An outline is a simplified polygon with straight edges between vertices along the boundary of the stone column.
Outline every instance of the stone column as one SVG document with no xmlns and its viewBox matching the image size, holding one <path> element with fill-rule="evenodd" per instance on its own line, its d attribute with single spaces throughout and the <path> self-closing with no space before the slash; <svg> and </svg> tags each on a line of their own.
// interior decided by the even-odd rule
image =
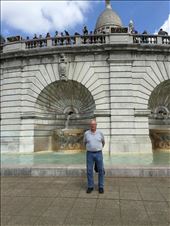
<svg viewBox="0 0 170 226">
<path fill-rule="evenodd" d="M 111 117 L 111 148 L 112 152 L 152 152 L 151 143 L 149 138 L 148 119 L 148 115 L 146 114 L 139 118 L 138 115 L 135 115 L 135 99 L 133 95 L 132 67 L 132 63 L 131 60 L 128 60 L 130 56 L 123 55 L 125 59 L 121 60 L 122 55 L 110 55 L 110 85 Z"/>
<path fill-rule="evenodd" d="M 34 101 L 33 97 L 35 93 L 29 88 L 32 86 L 32 80 L 27 76 L 31 75 L 27 72 L 23 72 L 22 75 L 22 89 L 21 104 L 20 123 L 20 133 L 19 152 L 34 152 L 34 128 L 35 114 Z"/>
<path fill-rule="evenodd" d="M 1 132 L 1 151 L 4 152 L 18 152 L 19 145 L 20 125 L 21 100 L 21 89 L 20 85 L 21 79 L 21 73 L 19 68 L 12 67 L 12 62 L 6 62 L 6 64 L 7 70 L 4 70 L 1 79 Z M 17 66 L 17 63 L 21 63 L 19 62 L 15 62 L 15 66 Z"/>
<path fill-rule="evenodd" d="M 29 118 L 27 119 L 28 118 L 23 118 L 21 121 L 20 139 L 19 148 L 19 152 L 34 152 L 34 119 Z"/>
</svg>

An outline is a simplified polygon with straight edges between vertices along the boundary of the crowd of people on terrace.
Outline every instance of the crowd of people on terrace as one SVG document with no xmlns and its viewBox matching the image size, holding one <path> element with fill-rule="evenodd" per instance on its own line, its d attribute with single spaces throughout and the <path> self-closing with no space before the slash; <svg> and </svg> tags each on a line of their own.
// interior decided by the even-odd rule
<svg viewBox="0 0 170 226">
<path fill-rule="evenodd" d="M 70 36 L 69 32 L 65 30 L 64 31 L 64 32 L 59 33 L 57 30 L 55 33 L 54 38 L 57 38 L 58 36 L 58 38 L 66 36 L 66 37 Z M 91 31 L 89 32 L 86 25 L 85 27 L 84 25 L 83 31 L 83 35 L 94 35 L 97 33 L 94 31 L 95 32 Z M 34 34 L 33 40 L 34 39 L 38 39 L 47 38 L 45 39 L 51 38 L 51 36 L 49 32 L 48 32 L 44 38 L 42 35 L 37 36 L 37 34 Z M 165 36 L 169 34 L 161 28 L 158 32 L 158 36 L 159 35 Z M 132 34 L 139 34 L 137 30 L 133 29 L 131 33 Z M 149 35 L 149 34 L 145 29 L 142 34 L 143 35 Z M 81 34 L 80 35 L 77 31 L 76 33 L 75 31 L 74 36 L 80 36 Z M 30 38 L 29 39 L 28 35 L 26 39 L 29 40 Z M 105 34 L 104 30 L 102 33 Z"/>
<path fill-rule="evenodd" d="M 158 30 L 158 35 L 164 36 L 168 36 L 168 32 L 164 31 L 161 27 L 159 31 Z M 131 33 L 134 34 L 138 34 L 138 31 L 134 29 L 132 29 Z M 149 35 L 147 31 L 145 29 L 142 34 L 145 35 Z"/>
<path fill-rule="evenodd" d="M 67 37 L 71 36 L 69 32 L 67 30 L 63 30 L 65 31 L 60 33 L 57 31 L 55 33 L 54 38 Z M 37 34 L 34 34 L 34 37 L 30 39 L 41 39 L 43 38 L 47 39 L 52 37 L 49 32 L 48 32 L 45 37 L 44 37 L 40 34 L 38 37 Z M 85 27 L 84 25 L 82 33 L 84 34 L 82 35 L 92 35 L 97 33 L 91 31 L 89 32 L 86 25 Z M 81 34 L 77 32 L 75 32 L 73 36 L 81 36 Z M 28 35 L 26 39 L 29 40 L 30 38 L 29 39 Z"/>
<path fill-rule="evenodd" d="M 67 37 L 71 36 L 69 32 L 66 30 L 63 31 L 65 32 L 58 33 L 60 32 L 56 31 L 54 36 L 50 36 L 52 35 L 48 32 L 44 37 L 41 33 L 39 36 L 36 34 L 34 34 L 33 38 L 31 38 L 28 36 L 27 35 L 26 40 L 32 40 L 32 39 L 36 40 L 34 39 L 40 40 L 38 39 L 43 39 L 58 38 Z M 91 35 L 91 36 L 96 34 L 96 31 L 90 31 L 89 33 L 87 26 L 84 26 L 82 31 L 82 35 L 85 36 L 87 35 Z M 148 35 L 150 34 L 148 33 L 145 29 L 142 34 L 138 33 L 138 31 L 133 28 L 130 32 L 131 34 Z M 158 32 L 158 35 L 165 36 L 166 36 L 169 34 L 161 28 L 160 29 Z M 14 38 L 17 37 L 19 37 L 19 40 L 11 39 L 14 37 L 8 38 L 7 37 L 7 41 L 11 41 L 10 42 L 14 41 L 25 40 L 24 38 L 23 40 L 23 38 L 19 36 L 15 36 Z M 5 43 L 6 41 L 6 39 L 1 35 L 1 44 Z M 73 36 L 81 36 L 81 34 L 77 33 L 79 32 L 75 32 Z M 101 34 L 105 34 L 104 30 L 103 32 L 102 30 Z"/>
</svg>

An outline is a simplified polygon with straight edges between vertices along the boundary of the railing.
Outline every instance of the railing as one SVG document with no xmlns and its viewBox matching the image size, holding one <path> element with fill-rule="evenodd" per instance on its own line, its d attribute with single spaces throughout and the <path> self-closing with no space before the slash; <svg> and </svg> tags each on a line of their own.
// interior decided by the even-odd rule
<svg viewBox="0 0 170 226">
<path fill-rule="evenodd" d="M 76 43 L 76 36 L 63 36 L 61 37 L 56 37 L 52 38 L 52 46 L 56 46 L 71 45 L 75 45 Z"/>
<path fill-rule="evenodd" d="M 170 36 L 165 36 L 163 37 L 162 38 L 162 44 L 170 44 Z"/>
<path fill-rule="evenodd" d="M 3 46 L 4 45 L 0 44 L 0 53 L 3 53 Z"/>
<path fill-rule="evenodd" d="M 137 34 L 133 35 L 133 43 L 148 44 L 170 44 L 170 36 L 166 36 L 150 35 L 140 35 L 138 34 L 136 35 Z"/>
<path fill-rule="evenodd" d="M 38 48 L 47 48 L 58 46 L 58 47 L 67 46 L 91 45 L 110 44 L 133 44 L 164 45 L 170 45 L 170 36 L 150 35 L 128 34 L 101 34 L 89 35 L 61 36 L 53 37 L 37 39 L 32 39 L 24 40 L 22 39 L 18 41 L 8 41 L 0 45 L 0 52 L 2 53 L 22 50 L 26 50 Z"/>
<path fill-rule="evenodd" d="M 86 35 L 82 36 L 76 35 L 78 36 L 65 36 L 52 38 L 52 45 L 55 46 L 68 45 L 85 44 L 98 44 L 96 43 L 102 44 L 106 43 L 106 39 L 105 37 L 107 36 L 103 35 Z"/>
<path fill-rule="evenodd" d="M 153 44 L 157 44 L 157 36 L 153 35 L 133 35 L 133 43 L 140 43 Z"/>
<path fill-rule="evenodd" d="M 33 39 L 31 40 L 27 40 L 23 42 L 25 42 L 25 46 L 27 50 L 28 49 L 40 47 L 41 48 L 42 47 L 46 47 L 47 45 L 47 39 Z"/>
<path fill-rule="evenodd" d="M 45 47 L 47 46 L 47 42 L 48 40 L 52 40 L 52 46 L 63 46 L 68 45 L 85 44 L 95 44 L 99 43 L 101 44 L 105 43 L 105 39 L 106 40 L 104 35 L 88 35 L 84 36 L 63 36 L 51 38 L 45 39 L 35 39 L 23 41 L 25 42 L 26 49 L 30 49 L 40 47 L 40 48 Z"/>
</svg>

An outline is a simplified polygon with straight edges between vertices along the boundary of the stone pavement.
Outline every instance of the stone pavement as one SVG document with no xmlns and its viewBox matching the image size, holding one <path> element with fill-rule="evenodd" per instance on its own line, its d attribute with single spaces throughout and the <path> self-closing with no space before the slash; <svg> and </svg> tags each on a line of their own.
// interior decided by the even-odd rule
<svg viewBox="0 0 170 226">
<path fill-rule="evenodd" d="M 105 194 L 98 194 L 97 188 L 90 194 L 86 194 L 86 177 L 1 177 L 1 226 L 9 225 L 12 226 L 18 225 L 23 226 L 30 225 L 41 226 L 45 225 L 54 226 L 65 225 L 79 226 L 83 225 L 94 226 L 100 226 L 104 225 L 111 226 L 143 226 L 147 225 L 158 226 L 156 225 L 163 226 L 170 225 L 170 178 L 152 178 L 154 177 L 146 178 L 129 178 L 107 177 L 105 180 Z"/>
</svg>

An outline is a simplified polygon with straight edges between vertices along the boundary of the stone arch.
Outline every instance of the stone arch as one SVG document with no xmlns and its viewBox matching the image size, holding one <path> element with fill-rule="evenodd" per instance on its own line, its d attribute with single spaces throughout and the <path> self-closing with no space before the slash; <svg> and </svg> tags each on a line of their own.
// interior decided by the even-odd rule
<svg viewBox="0 0 170 226">
<path fill-rule="evenodd" d="M 165 81 L 170 79 L 170 75 L 169 71 L 170 67 L 169 66 L 169 62 L 155 61 L 149 61 L 137 62 L 135 61 L 133 66 L 132 69 L 133 74 L 132 75 L 134 82 L 135 95 L 136 99 L 135 107 L 138 108 L 147 109 L 148 107 L 148 102 L 151 95 L 154 89 L 160 84 Z"/>
<path fill-rule="evenodd" d="M 95 107 L 95 102 L 89 90 L 79 82 L 71 80 L 65 81 L 59 80 L 61 81 L 56 81 L 50 84 L 42 90 L 38 97 L 36 101 L 35 107 L 35 111 L 37 110 L 40 112 L 49 113 L 49 112 L 57 114 L 63 114 L 67 112 L 69 108 L 69 105 L 71 108 L 71 106 L 75 109 L 74 111 L 80 114 L 92 113 L 94 111 Z"/>
<path fill-rule="evenodd" d="M 96 105 L 96 109 L 106 109 L 108 105 L 109 100 L 108 98 L 106 84 L 102 84 L 102 83 L 98 76 L 99 73 L 95 73 L 94 65 L 90 62 L 83 62 L 83 64 L 79 65 L 79 62 L 78 62 L 74 64 L 70 64 L 68 75 L 68 80 L 73 80 L 73 81 L 81 83 L 83 86 L 87 88 L 92 95 Z M 36 90 L 37 91 L 33 93 L 34 99 L 32 103 L 34 102 L 34 106 L 36 105 L 36 101 L 39 95 L 43 89 L 52 83 L 59 81 L 58 70 L 58 65 L 56 64 L 52 66 L 49 65 L 49 67 L 53 67 L 53 70 L 48 70 L 48 72 L 47 73 L 47 68 L 38 66 L 40 67 L 34 72 L 34 78 L 31 78 L 32 85 L 29 85 L 33 87 L 32 91 Z"/>
<path fill-rule="evenodd" d="M 35 115 L 40 118 L 36 120 L 35 127 L 35 151 L 47 150 L 48 149 L 57 150 L 61 149 L 65 150 L 66 148 L 71 149 L 83 149 L 82 142 L 82 136 L 84 132 L 88 127 L 90 118 L 94 118 L 95 102 L 93 97 L 89 90 L 85 86 L 80 83 L 76 81 L 70 80 L 64 81 L 60 80 L 51 83 L 42 90 L 38 96 L 35 105 Z M 57 143 L 53 140 L 60 139 Z M 64 139 L 67 133 L 68 139 Z M 65 143 L 69 140 L 68 144 L 66 146 Z M 74 137 L 74 142 L 70 143 L 73 139 Z M 60 141 L 63 139 L 62 143 Z M 45 145 L 47 147 L 44 149 Z"/>
<path fill-rule="evenodd" d="M 150 96 L 148 102 L 148 107 L 151 111 L 151 113 L 149 117 L 149 123 L 150 135 L 152 143 L 153 149 L 155 150 L 159 150 L 170 151 L 170 129 L 169 131 L 170 125 L 170 79 L 169 79 L 162 82 L 158 85 L 155 87 Z"/>
<path fill-rule="evenodd" d="M 154 88 L 154 89 L 151 94 L 149 98 L 148 103 L 149 108 L 153 111 L 154 114 L 158 106 L 164 106 L 167 110 L 169 109 L 170 111 L 170 79 L 167 80 L 166 80 L 162 82 Z"/>
</svg>

